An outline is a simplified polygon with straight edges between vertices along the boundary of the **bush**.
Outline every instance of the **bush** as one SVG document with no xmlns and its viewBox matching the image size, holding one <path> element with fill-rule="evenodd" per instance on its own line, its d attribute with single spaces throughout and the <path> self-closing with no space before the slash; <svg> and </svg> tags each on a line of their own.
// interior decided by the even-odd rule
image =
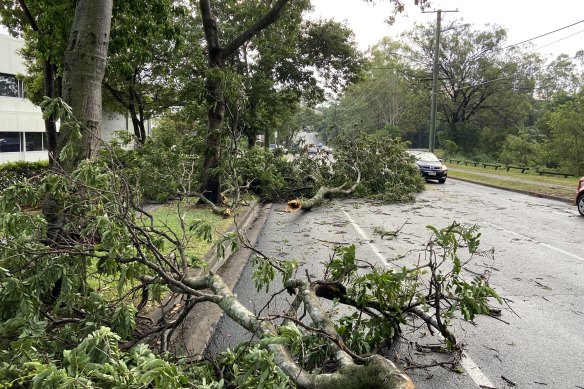
<svg viewBox="0 0 584 389">
<path fill-rule="evenodd" d="M 2 164 L 0 166 L 0 191 L 4 191 L 8 187 L 18 182 L 28 179 L 34 183 L 38 183 L 46 175 L 49 170 L 48 161 L 31 162 L 19 161 L 17 162 L 13 162 Z"/>
<path fill-rule="evenodd" d="M 250 190 L 264 201 L 282 201 L 289 200 L 293 189 L 291 182 L 299 179 L 298 172 L 294 172 L 292 163 L 286 161 L 282 156 L 260 147 L 255 147 L 244 152 L 242 157 L 236 158 L 235 163 L 238 173 L 239 180 L 238 185 L 243 186 L 249 185 Z"/>
<path fill-rule="evenodd" d="M 170 128 L 165 128 L 157 131 L 141 145 L 131 150 L 124 149 L 130 139 L 121 139 L 126 142 L 114 143 L 103 150 L 100 157 L 111 167 L 121 168 L 128 181 L 140 194 L 144 200 L 162 203 L 177 197 L 179 193 L 184 193 L 189 191 L 198 190 L 198 182 L 202 161 L 200 157 L 199 146 L 193 137 L 178 134 Z"/>
<path fill-rule="evenodd" d="M 538 154 L 538 144 L 529 139 L 529 134 L 525 131 L 521 131 L 516 135 L 511 134 L 506 137 L 499 155 L 499 160 L 505 164 L 518 164 L 522 166 L 531 166 L 536 163 L 536 161 Z"/>
<path fill-rule="evenodd" d="M 381 200 L 391 202 L 412 201 L 414 193 L 421 192 L 424 188 L 424 183 L 415 164 L 405 152 L 405 144 L 389 135 L 384 133 L 370 134 L 356 131 L 349 133 L 343 133 L 335 140 L 335 158 L 334 177 L 330 177 L 329 186 L 335 186 L 343 184 L 347 177 L 355 177 L 354 167 L 358 168 L 361 174 L 361 183 L 355 191 L 356 196 Z"/>
</svg>

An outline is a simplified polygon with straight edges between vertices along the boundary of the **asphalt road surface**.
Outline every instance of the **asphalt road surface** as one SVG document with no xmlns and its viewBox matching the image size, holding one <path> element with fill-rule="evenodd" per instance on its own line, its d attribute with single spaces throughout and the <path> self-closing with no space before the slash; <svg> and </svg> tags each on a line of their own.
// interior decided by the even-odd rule
<svg viewBox="0 0 584 389">
<path fill-rule="evenodd" d="M 491 284 L 505 300 L 500 318 L 478 317 L 473 323 L 457 322 L 453 328 L 458 340 L 463 342 L 465 351 L 460 374 L 440 366 L 407 370 L 418 388 L 584 388 L 584 218 L 579 216 L 575 207 L 566 203 L 509 192 L 449 179 L 444 185 L 428 183 L 425 191 L 411 204 L 386 205 L 352 200 L 336 200 L 326 203 L 312 211 L 293 214 L 282 212 L 284 205 L 273 205 L 256 248 L 273 257 L 300 259 L 304 264 L 298 276 L 303 276 L 306 270 L 315 277 L 322 275 L 323 265 L 336 245 L 356 243 L 358 257 L 385 266 L 414 265 L 423 255 L 423 248 L 432 234 L 425 226 L 448 227 L 453 221 L 480 226 L 482 249 L 495 247 L 494 258 L 480 258 L 469 265 L 469 270 L 487 275 Z M 247 264 L 235 289 L 240 301 L 256 312 L 282 312 L 290 298 L 285 292 L 268 303 L 268 294 L 256 291 L 251 280 L 251 267 Z M 447 360 L 450 356 L 431 352 L 417 346 L 437 345 L 441 341 L 422 327 L 414 340 L 413 334 L 405 334 L 412 342 L 404 341 L 397 352 L 397 359 L 426 363 Z M 211 344 L 211 350 L 250 339 L 230 319 L 222 318 Z M 374 232 L 375 228 L 399 232 L 395 238 L 381 237 Z"/>
</svg>

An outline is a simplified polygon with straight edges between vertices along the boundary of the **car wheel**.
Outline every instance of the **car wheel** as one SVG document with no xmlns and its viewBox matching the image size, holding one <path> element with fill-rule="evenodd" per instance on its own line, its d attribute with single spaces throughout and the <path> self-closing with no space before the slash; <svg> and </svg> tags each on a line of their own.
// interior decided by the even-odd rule
<svg viewBox="0 0 584 389">
<path fill-rule="evenodd" d="M 583 195 L 579 195 L 581 196 L 577 199 L 576 205 L 577 203 L 578 212 L 579 210 L 580 215 L 584 216 L 584 193 Z"/>
<path fill-rule="evenodd" d="M 442 179 L 438 179 L 438 181 L 440 184 L 444 184 L 446 180 L 446 178 L 440 178 Z"/>
</svg>

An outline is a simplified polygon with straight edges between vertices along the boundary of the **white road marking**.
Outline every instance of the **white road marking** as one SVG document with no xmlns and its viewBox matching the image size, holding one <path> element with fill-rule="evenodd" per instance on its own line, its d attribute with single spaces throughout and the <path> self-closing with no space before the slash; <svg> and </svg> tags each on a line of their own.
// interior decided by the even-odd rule
<svg viewBox="0 0 584 389">
<path fill-rule="evenodd" d="M 480 369 L 476 363 L 463 351 L 461 361 L 461 365 L 468 375 L 475 383 L 479 387 L 495 388 L 495 387 L 485 374 Z M 363 230 L 345 210 L 341 209 L 343 213 L 353 227 L 362 238 L 366 241 L 368 245 L 385 266 L 388 266 L 390 263 L 380 252 Z"/>
<path fill-rule="evenodd" d="M 479 388 L 496 388 L 493 384 L 480 369 L 472 359 L 463 351 L 460 363 L 463 368 Z"/>
<path fill-rule="evenodd" d="M 381 253 L 377 248 L 371 241 L 371 240 L 365 233 L 361 228 L 351 217 L 343 208 L 342 211 L 349 221 L 353 227 L 358 233 L 367 243 L 368 245 L 371 249 L 376 255 L 384 264 L 385 266 L 389 266 L 389 262 L 387 260 Z"/>
<path fill-rule="evenodd" d="M 513 235 L 530 241 L 538 244 L 549 249 L 570 257 L 578 260 L 584 262 L 584 257 L 579 256 L 553 246 L 546 243 L 540 242 L 535 239 L 518 233 L 504 228 L 490 223 L 485 224 L 496 229 Z"/>
</svg>

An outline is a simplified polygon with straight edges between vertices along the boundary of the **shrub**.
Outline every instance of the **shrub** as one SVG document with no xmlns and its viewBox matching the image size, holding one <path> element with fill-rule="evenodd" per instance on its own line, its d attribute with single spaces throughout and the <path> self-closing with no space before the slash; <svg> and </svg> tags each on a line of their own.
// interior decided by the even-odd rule
<svg viewBox="0 0 584 389">
<path fill-rule="evenodd" d="M 130 150 L 126 148 L 130 139 L 122 139 L 122 143 L 114 143 L 108 148 L 103 150 L 100 157 L 111 167 L 121 168 L 128 181 L 140 194 L 145 201 L 164 202 L 177 197 L 178 194 L 198 189 L 198 180 L 202 161 L 199 156 L 198 147 L 192 136 L 183 136 L 166 128 L 155 133 L 142 144 Z"/>
<path fill-rule="evenodd" d="M 34 183 L 38 183 L 46 175 L 49 170 L 48 161 L 30 162 L 19 161 L 2 164 L 0 166 L 0 192 L 10 186 L 25 179 L 29 179 Z"/>
</svg>

